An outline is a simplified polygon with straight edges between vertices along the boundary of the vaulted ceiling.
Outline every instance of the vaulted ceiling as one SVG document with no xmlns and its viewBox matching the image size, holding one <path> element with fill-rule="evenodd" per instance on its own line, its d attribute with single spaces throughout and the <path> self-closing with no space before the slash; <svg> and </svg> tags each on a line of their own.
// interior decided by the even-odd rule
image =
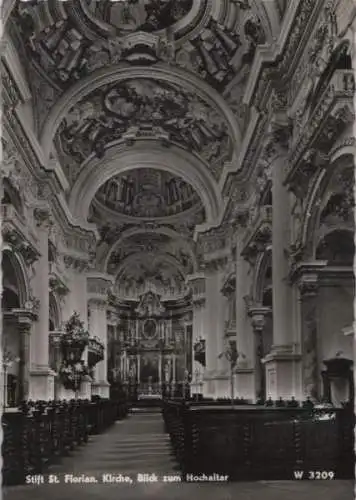
<svg viewBox="0 0 356 500">
<path fill-rule="evenodd" d="M 248 0 L 134 0 L 120 1 L 98 0 L 48 1 L 18 2 L 9 21 L 9 29 L 22 55 L 33 94 L 35 128 L 45 153 L 58 159 L 70 186 L 66 194 L 69 206 L 76 216 L 97 224 L 101 237 L 97 252 L 97 268 L 116 275 L 118 288 L 137 289 L 146 279 L 162 288 L 174 288 L 181 293 L 185 277 L 197 269 L 197 254 L 193 234 L 203 223 L 216 224 L 225 206 L 220 185 L 224 168 L 238 155 L 249 118 L 249 110 L 241 103 L 257 45 L 272 43 L 274 26 L 270 16 L 271 2 Z M 285 2 L 276 0 L 273 4 L 275 16 L 282 18 Z"/>
</svg>

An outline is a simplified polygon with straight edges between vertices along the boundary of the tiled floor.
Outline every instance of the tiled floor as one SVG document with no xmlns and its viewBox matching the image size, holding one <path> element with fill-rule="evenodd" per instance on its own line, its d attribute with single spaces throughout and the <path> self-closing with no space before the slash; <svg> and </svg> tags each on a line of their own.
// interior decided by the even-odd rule
<svg viewBox="0 0 356 500">
<path fill-rule="evenodd" d="M 89 444 L 77 450 L 71 457 L 63 459 L 60 465 L 52 466 L 45 478 L 45 484 L 3 488 L 3 500 L 104 500 L 119 499 L 128 500 L 141 499 L 174 500 L 190 498 L 196 500 L 305 500 L 318 498 L 322 500 L 352 500 L 354 496 L 353 481 L 290 481 L 242 483 L 182 483 L 168 484 L 162 481 L 164 475 L 169 475 L 172 479 L 178 475 L 177 468 L 171 452 L 168 437 L 164 434 L 162 418 L 156 414 L 136 414 L 123 421 L 118 422 L 104 434 L 92 437 Z M 82 475 L 94 477 L 97 482 L 89 484 L 66 482 L 65 474 L 78 477 Z M 115 476 L 126 476 L 132 481 L 128 483 L 118 482 L 112 484 L 103 482 L 109 478 L 104 474 L 111 474 Z M 138 474 L 156 474 L 158 481 L 151 483 L 138 481 Z M 55 476 L 60 483 L 48 483 L 50 475 Z"/>
</svg>

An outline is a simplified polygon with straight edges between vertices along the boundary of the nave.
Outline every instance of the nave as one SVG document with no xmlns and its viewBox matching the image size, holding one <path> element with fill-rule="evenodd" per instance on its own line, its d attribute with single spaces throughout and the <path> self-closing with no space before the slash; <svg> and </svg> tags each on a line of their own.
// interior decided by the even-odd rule
<svg viewBox="0 0 356 500">
<path fill-rule="evenodd" d="M 176 500 L 187 498 L 210 500 L 258 500 L 262 498 L 266 500 L 306 500 L 317 497 L 327 500 L 348 500 L 353 498 L 353 481 L 271 481 L 212 483 L 185 483 L 165 484 L 162 479 L 165 474 L 173 478 L 180 474 L 170 446 L 169 436 L 164 431 L 164 425 L 160 410 L 132 410 L 127 419 L 119 420 L 103 434 L 91 436 L 87 445 L 78 449 L 68 457 L 63 459 L 60 464 L 51 466 L 46 476 L 54 475 L 59 478 L 60 484 L 25 485 L 3 488 L 3 500 L 64 500 L 68 499 L 85 500 L 89 499 L 108 500 L 120 498 L 130 500 L 139 499 Z M 104 474 L 123 477 L 128 476 L 132 478 L 134 484 L 116 483 L 103 483 L 102 478 Z M 88 477 L 95 476 L 99 483 L 80 484 L 69 480 L 65 483 L 65 474 L 81 478 L 83 474 Z M 156 482 L 138 482 L 136 477 L 139 473 L 156 475 L 160 479 Z"/>
<path fill-rule="evenodd" d="M 324 481 L 289 481 L 295 471 L 315 471 L 344 480 L 354 476 L 354 376 L 356 347 L 354 327 L 355 198 L 353 189 L 356 148 L 354 120 L 356 14 L 353 0 L 72 0 L 4 0 L 3 33 L 0 54 L 2 97 L 1 231 L 2 235 L 2 327 L 0 362 L 0 404 L 3 408 L 3 478 L 8 499 L 154 498 L 255 499 L 352 498 L 352 482 Z M 231 483 L 82 484 L 73 482 L 37 486 L 25 483 L 26 474 L 124 474 L 177 474 L 170 444 L 183 472 L 230 473 Z M 168 439 L 159 413 L 126 412 L 153 401 L 162 404 Z"/>
</svg>

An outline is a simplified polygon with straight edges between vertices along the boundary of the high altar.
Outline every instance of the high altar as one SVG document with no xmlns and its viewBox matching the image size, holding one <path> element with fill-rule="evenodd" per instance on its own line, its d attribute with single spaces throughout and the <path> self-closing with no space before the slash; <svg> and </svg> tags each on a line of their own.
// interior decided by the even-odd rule
<svg viewBox="0 0 356 500">
<path fill-rule="evenodd" d="M 138 399 L 159 397 L 163 395 L 181 390 L 192 368 L 192 336 L 190 315 L 186 308 L 181 305 L 167 303 L 163 304 L 160 295 L 151 290 L 141 295 L 139 304 L 120 304 L 119 319 L 115 327 L 111 328 L 110 342 L 109 377 L 112 381 L 126 386 L 131 396 Z"/>
</svg>

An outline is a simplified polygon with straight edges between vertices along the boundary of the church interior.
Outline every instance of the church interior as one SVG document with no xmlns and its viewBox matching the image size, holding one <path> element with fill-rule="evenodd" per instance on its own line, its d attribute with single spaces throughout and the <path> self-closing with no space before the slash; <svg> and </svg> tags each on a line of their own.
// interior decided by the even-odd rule
<svg viewBox="0 0 356 500">
<path fill-rule="evenodd" d="M 155 433 L 162 418 L 182 473 L 227 472 L 233 478 L 251 480 L 286 478 L 277 465 L 265 479 L 260 464 L 271 453 L 276 464 L 287 459 L 348 481 L 353 475 L 354 337 L 354 172 L 356 145 L 354 134 L 355 48 L 356 11 L 353 0 L 5 0 L 2 6 L 3 30 L 1 49 L 2 104 L 1 161 L 2 305 L 2 367 L 0 395 L 5 417 L 4 445 L 7 452 L 5 482 L 22 484 L 27 474 L 43 474 L 43 454 L 50 464 L 53 450 L 74 442 L 87 442 L 90 431 L 110 438 L 116 419 L 135 432 L 131 414 Z M 33 438 L 33 452 L 24 459 L 15 429 L 28 429 L 18 415 L 40 422 Z M 299 416 L 316 408 L 333 416 L 329 424 Z M 239 451 L 247 441 L 256 472 L 254 477 Z M 227 454 L 218 468 L 213 448 Z M 349 462 L 345 470 L 336 468 L 341 456 Z M 280 441 L 279 454 L 273 455 L 273 439 Z M 52 450 L 46 448 L 46 432 L 51 434 Z M 298 493 L 288 492 L 289 498 L 310 498 Z M 283 498 L 274 489 L 266 498 Z M 27 484 L 22 498 L 32 498 Z M 191 455 L 206 465 L 197 468 Z M 324 457 L 325 438 L 331 444 Z M 286 445 L 292 435 L 293 452 Z M 125 433 L 111 439 L 125 439 Z"/>
</svg>

